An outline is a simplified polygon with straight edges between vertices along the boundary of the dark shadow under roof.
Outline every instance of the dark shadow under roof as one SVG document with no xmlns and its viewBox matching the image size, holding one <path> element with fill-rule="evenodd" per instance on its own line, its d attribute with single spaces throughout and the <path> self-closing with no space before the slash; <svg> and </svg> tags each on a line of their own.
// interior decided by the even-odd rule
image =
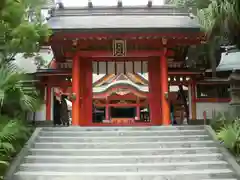
<svg viewBox="0 0 240 180">
<path fill-rule="evenodd" d="M 53 15 L 48 22 L 50 28 L 56 31 L 63 31 L 61 30 L 70 31 L 80 31 L 87 32 L 91 31 L 102 32 L 119 32 L 124 31 L 128 32 L 140 30 L 145 30 L 150 32 L 154 31 L 159 32 L 168 32 L 166 33 L 187 31 L 200 32 L 200 26 L 195 19 L 191 18 L 189 14 L 180 9 L 170 6 L 159 6 L 150 8 L 146 7 L 124 7 L 120 8 L 114 7 L 105 7 L 83 8 L 71 8 L 59 9 L 55 10 Z"/>
</svg>

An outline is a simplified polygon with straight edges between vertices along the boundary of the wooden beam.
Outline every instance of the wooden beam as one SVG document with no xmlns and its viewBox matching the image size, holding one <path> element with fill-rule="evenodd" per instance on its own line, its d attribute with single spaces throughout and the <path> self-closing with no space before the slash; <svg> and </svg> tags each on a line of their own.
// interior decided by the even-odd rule
<svg viewBox="0 0 240 180">
<path fill-rule="evenodd" d="M 144 107 L 148 105 L 147 103 L 141 103 L 139 104 L 133 103 L 131 104 L 108 104 L 109 107 L 137 107 L 139 105 L 142 107 L 143 106 Z M 98 103 L 100 104 L 95 104 L 96 107 L 105 107 L 106 105 L 107 104 Z"/>
<path fill-rule="evenodd" d="M 199 72 L 187 71 L 170 71 L 169 70 L 168 75 L 199 75 L 203 74 L 203 72 Z"/>
<path fill-rule="evenodd" d="M 158 39 L 141 39 L 127 40 L 128 49 L 131 49 L 131 47 L 133 48 L 136 44 L 141 47 L 146 47 L 146 49 L 152 48 L 153 49 L 166 47 L 168 48 L 172 48 L 176 47 L 176 45 L 184 46 L 188 46 L 193 45 L 200 44 L 201 40 L 199 39 L 192 39 L 178 38 L 176 39 L 169 39 L 167 44 L 165 45 L 163 45 L 161 41 Z M 82 40 L 80 39 L 79 41 L 78 48 L 82 48 L 85 49 L 93 46 L 96 47 L 110 47 L 112 46 L 112 42 L 109 40 L 96 40 L 98 39 L 90 40 L 91 39 L 86 40 Z M 59 44 L 61 44 L 64 49 L 70 49 L 72 46 L 72 39 L 68 39 L 64 40 L 64 38 L 56 38 L 58 39 L 54 39 L 51 43 L 51 46 L 55 47 L 59 47 Z"/>
<path fill-rule="evenodd" d="M 50 40 L 55 40 L 53 39 L 59 38 L 74 39 L 78 38 L 81 39 L 95 39 L 93 38 L 102 39 L 120 39 L 118 38 L 124 39 L 122 38 L 128 39 L 132 39 L 138 37 L 156 38 L 160 38 L 163 37 L 175 39 L 178 38 L 185 38 L 187 37 L 193 39 L 200 39 L 205 40 L 206 38 L 205 33 L 201 32 L 194 32 L 176 33 L 124 33 L 126 34 L 120 33 L 119 34 L 113 33 L 115 34 L 107 33 L 83 33 L 75 32 L 77 33 L 71 32 L 70 33 L 64 32 L 55 32 L 51 38 Z"/>
<path fill-rule="evenodd" d="M 113 56 L 113 53 L 110 51 L 106 51 L 102 50 L 104 51 L 83 51 L 71 52 L 67 52 L 65 53 L 65 57 L 70 58 L 75 57 L 73 56 L 77 55 L 81 57 L 99 58 L 111 58 L 111 60 L 119 58 L 123 58 L 126 60 L 125 58 L 131 58 L 131 57 L 135 58 L 158 57 L 162 56 L 163 52 L 162 50 L 152 50 L 132 51 L 128 51 L 126 56 Z M 175 51 L 169 50 L 168 51 L 166 55 L 167 56 L 173 56 L 174 52 Z"/>
</svg>

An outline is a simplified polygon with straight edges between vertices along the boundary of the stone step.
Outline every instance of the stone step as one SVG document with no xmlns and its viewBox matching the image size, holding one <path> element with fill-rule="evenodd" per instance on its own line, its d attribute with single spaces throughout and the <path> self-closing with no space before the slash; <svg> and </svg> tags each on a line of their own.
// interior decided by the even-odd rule
<svg viewBox="0 0 240 180">
<path fill-rule="evenodd" d="M 223 160 L 223 155 L 220 153 L 212 153 L 210 154 L 179 154 L 157 155 L 146 155 L 118 156 L 72 156 L 70 155 L 66 156 L 48 155 L 44 156 L 36 155 L 29 155 L 25 157 L 24 162 L 27 163 L 53 163 L 51 162 L 68 164 L 77 163 L 85 163 L 89 164 L 110 163 L 124 164 L 135 163 L 149 163 L 176 162 L 180 161 L 195 162 L 200 161 L 205 159 L 209 161 Z"/>
<path fill-rule="evenodd" d="M 185 147 L 181 148 L 158 148 L 152 149 L 148 148 L 142 149 L 52 149 L 54 148 L 48 149 L 40 149 L 34 148 L 30 149 L 29 153 L 32 155 L 56 155 L 63 156 L 68 155 L 77 156 L 81 155 L 82 156 L 120 156 L 125 155 L 123 156 L 140 155 L 157 155 L 178 154 L 203 154 L 214 153 L 218 153 L 220 152 L 218 148 L 214 147 L 198 147 L 200 148 L 189 147 L 183 148 Z"/>
<path fill-rule="evenodd" d="M 209 169 L 224 169 L 229 168 L 229 166 L 227 162 L 223 161 L 200 161 L 198 162 L 172 162 L 149 164 L 141 164 L 137 163 L 129 164 L 73 164 L 51 163 L 47 164 L 43 163 L 35 163 L 37 164 L 30 163 L 22 164 L 20 167 L 20 171 L 43 171 L 64 172 L 139 172 L 144 171 L 142 172 L 151 171 L 156 171 L 160 170 L 162 171 L 171 170 L 169 171 L 178 170 L 195 170 L 204 169 L 202 170 Z"/>
<path fill-rule="evenodd" d="M 61 136 L 51 136 L 53 137 L 39 136 L 36 141 L 37 142 L 157 142 L 162 141 L 160 142 L 168 141 L 166 142 L 171 141 L 171 142 L 176 141 L 191 141 L 208 140 L 212 139 L 207 135 L 189 135 L 187 136 L 181 135 L 177 136 L 151 136 L 147 137 L 143 136 L 123 136 L 113 137 L 109 136 L 97 137 L 77 137 L 73 136 L 69 137 Z"/>
<path fill-rule="evenodd" d="M 209 169 L 203 170 L 199 170 L 186 170 L 164 171 L 141 172 L 96 172 L 92 173 L 92 172 L 87 173 L 79 172 L 64 172 L 44 171 L 46 172 L 38 171 L 33 172 L 29 171 L 20 171 L 15 174 L 14 180 L 35 180 L 39 179 L 50 180 L 78 180 L 82 179 L 87 180 L 107 180 L 105 179 L 112 180 L 164 180 L 168 179 L 175 180 L 195 180 L 212 179 L 221 178 L 219 179 L 235 178 L 230 169 Z"/>
<path fill-rule="evenodd" d="M 198 141 L 194 140 L 196 141 L 167 141 L 147 142 L 124 142 L 118 143 L 120 142 L 105 142 L 97 143 L 87 142 L 89 143 L 71 142 L 66 141 L 64 142 L 38 142 L 34 143 L 33 148 L 38 148 L 45 149 L 43 148 L 51 149 L 49 148 L 62 149 L 97 149 L 128 149 L 135 148 L 133 149 L 140 148 L 147 148 L 145 147 L 152 148 L 169 148 L 190 147 L 216 147 L 216 143 L 212 140 Z"/>
<path fill-rule="evenodd" d="M 209 179 L 201 179 L 204 180 L 239 180 L 235 178 L 223 178 L 219 179 L 218 177 L 218 179 L 214 178 L 215 179 L 211 179 L 207 178 Z"/>
<path fill-rule="evenodd" d="M 127 131 L 166 131 L 173 130 L 177 131 L 186 130 L 204 130 L 205 128 L 204 126 L 200 126 L 188 125 L 186 126 L 158 126 L 140 127 L 72 127 L 74 126 L 66 127 L 54 127 L 56 128 L 49 127 L 45 127 L 41 129 L 44 131 L 78 131 L 76 132 L 83 131 L 95 131 L 93 132 L 99 131 L 97 132 L 102 131 L 106 132 L 109 131 L 120 131 L 118 132 Z"/>
<path fill-rule="evenodd" d="M 85 137 L 98 137 L 107 136 L 109 137 L 124 136 L 167 136 L 187 135 L 205 135 L 208 133 L 204 130 L 180 130 L 182 131 L 170 130 L 158 131 L 154 130 L 150 131 L 145 131 L 141 130 L 137 131 L 126 131 L 122 130 L 116 131 L 73 131 L 67 130 L 63 131 L 59 130 L 60 131 L 56 130 L 52 131 L 42 131 L 40 132 L 40 136 L 68 136 L 73 136 L 78 137 L 76 136 Z"/>
</svg>

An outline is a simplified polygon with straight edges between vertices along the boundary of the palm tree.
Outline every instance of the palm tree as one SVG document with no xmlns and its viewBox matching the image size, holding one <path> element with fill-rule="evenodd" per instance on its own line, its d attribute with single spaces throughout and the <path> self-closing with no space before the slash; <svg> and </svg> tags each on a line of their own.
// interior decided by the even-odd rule
<svg viewBox="0 0 240 180">
<path fill-rule="evenodd" d="M 212 45 L 214 46 L 227 45 L 236 45 L 237 48 L 240 48 L 240 1 L 238 0 L 213 0 L 209 7 L 204 10 L 209 12 L 206 15 L 205 19 L 209 18 L 208 23 L 204 26 L 206 29 L 207 34 L 209 38 L 209 42 L 214 42 L 216 43 Z M 215 64 L 216 60 L 214 61 L 212 57 L 211 62 Z M 213 72 L 215 72 L 216 71 L 214 67 Z"/>
<path fill-rule="evenodd" d="M 231 43 L 235 45 L 240 48 L 240 1 L 238 0 L 213 0 L 210 5 L 206 8 L 198 10 L 198 17 L 210 41 L 216 37 L 223 37 L 228 39 L 229 43 Z"/>
<path fill-rule="evenodd" d="M 214 9 L 213 5 L 214 3 L 209 0 L 169 0 L 165 3 L 173 4 L 177 6 L 178 7 L 184 8 L 191 9 L 193 14 L 197 17 L 199 21 L 202 26 L 202 30 L 205 32 L 208 38 L 208 43 L 199 47 L 198 48 L 199 52 L 201 52 L 201 56 L 199 53 L 199 56 L 203 57 L 203 56 L 207 58 L 203 58 L 207 60 L 211 63 L 212 68 L 213 76 L 216 76 L 216 59 L 215 57 L 216 47 L 220 47 L 218 46 L 219 40 L 219 36 L 209 36 L 209 34 L 212 34 L 216 35 L 216 30 L 212 33 L 211 29 L 212 29 L 214 23 L 213 22 L 214 18 L 212 13 Z M 198 59 L 196 56 L 194 59 Z"/>
<path fill-rule="evenodd" d="M 227 29 L 227 33 L 229 37 L 230 38 L 232 43 L 235 44 L 240 50 L 240 1 L 238 0 L 229 0 L 228 4 L 227 2 L 227 7 L 226 12 L 228 12 L 228 15 L 226 19 Z"/>
<path fill-rule="evenodd" d="M 34 111 L 38 109 L 41 104 L 37 91 L 34 85 L 30 84 L 26 85 L 26 80 L 29 80 L 29 77 L 21 71 L 14 65 L 10 63 L 1 63 L 0 66 L 0 180 L 3 179 L 4 172 L 7 170 L 9 163 L 14 156 L 20 151 L 26 141 L 29 137 L 31 133 L 31 128 L 27 128 L 27 123 L 23 121 L 25 119 L 16 119 L 16 113 L 21 112 L 20 115 L 24 115 L 23 112 L 30 111 Z"/>
<path fill-rule="evenodd" d="M 24 73 L 17 68 L 16 66 L 9 63 L 5 63 L 0 66 L 0 114 L 5 112 L 6 114 L 14 116 L 14 109 L 16 113 L 16 110 L 24 112 L 29 111 L 34 111 L 38 109 L 41 103 L 39 99 L 39 95 L 34 85 L 35 84 L 30 83 L 26 84 L 27 83 L 25 82 L 30 80 L 29 76 Z"/>
<path fill-rule="evenodd" d="M 212 70 L 212 76 L 215 77 L 216 75 L 216 68 L 217 64 L 215 56 L 216 47 L 219 47 L 219 31 L 220 30 L 215 28 L 215 24 L 216 24 L 214 20 L 213 13 L 214 8 L 212 3 L 206 8 L 198 10 L 197 15 L 197 17 L 201 25 L 203 30 L 206 34 L 207 39 L 208 43 L 205 45 L 207 52 L 206 54 L 211 64 Z"/>
<path fill-rule="evenodd" d="M 239 22 L 238 17 L 240 12 L 235 11 L 234 9 L 237 2 L 238 4 L 238 0 L 213 0 L 208 6 L 207 8 L 199 9 L 197 13 L 197 16 L 201 24 L 203 29 L 206 33 L 207 40 L 208 42 L 207 44 L 209 59 L 211 63 L 212 67 L 212 74 L 214 78 L 216 75 L 216 68 L 217 64 L 216 55 L 216 50 L 220 48 L 220 45 L 224 45 L 225 43 L 229 44 L 236 44 L 237 41 L 235 41 L 236 37 L 233 37 L 234 31 L 236 31 L 236 29 L 232 28 L 234 23 L 235 24 L 239 24 L 240 20 Z M 238 33 L 240 36 L 239 32 Z"/>
</svg>

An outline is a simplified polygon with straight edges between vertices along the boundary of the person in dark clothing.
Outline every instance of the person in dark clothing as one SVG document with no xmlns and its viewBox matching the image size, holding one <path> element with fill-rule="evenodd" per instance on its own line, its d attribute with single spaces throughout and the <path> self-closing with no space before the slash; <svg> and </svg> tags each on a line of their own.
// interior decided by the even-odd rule
<svg viewBox="0 0 240 180">
<path fill-rule="evenodd" d="M 65 125 L 69 126 L 69 119 L 68 108 L 66 100 L 67 96 L 66 95 L 62 95 L 61 98 L 61 113 L 60 111 L 61 118 L 60 116 L 62 124 Z"/>
<path fill-rule="evenodd" d="M 174 106 L 172 100 L 170 103 L 170 113 L 171 121 L 172 125 L 176 124 L 174 116 Z"/>
<path fill-rule="evenodd" d="M 61 105 L 59 101 L 57 99 L 55 95 L 54 97 L 54 115 L 53 124 L 56 125 L 61 125 L 62 124 L 60 118 L 60 109 Z"/>
</svg>

